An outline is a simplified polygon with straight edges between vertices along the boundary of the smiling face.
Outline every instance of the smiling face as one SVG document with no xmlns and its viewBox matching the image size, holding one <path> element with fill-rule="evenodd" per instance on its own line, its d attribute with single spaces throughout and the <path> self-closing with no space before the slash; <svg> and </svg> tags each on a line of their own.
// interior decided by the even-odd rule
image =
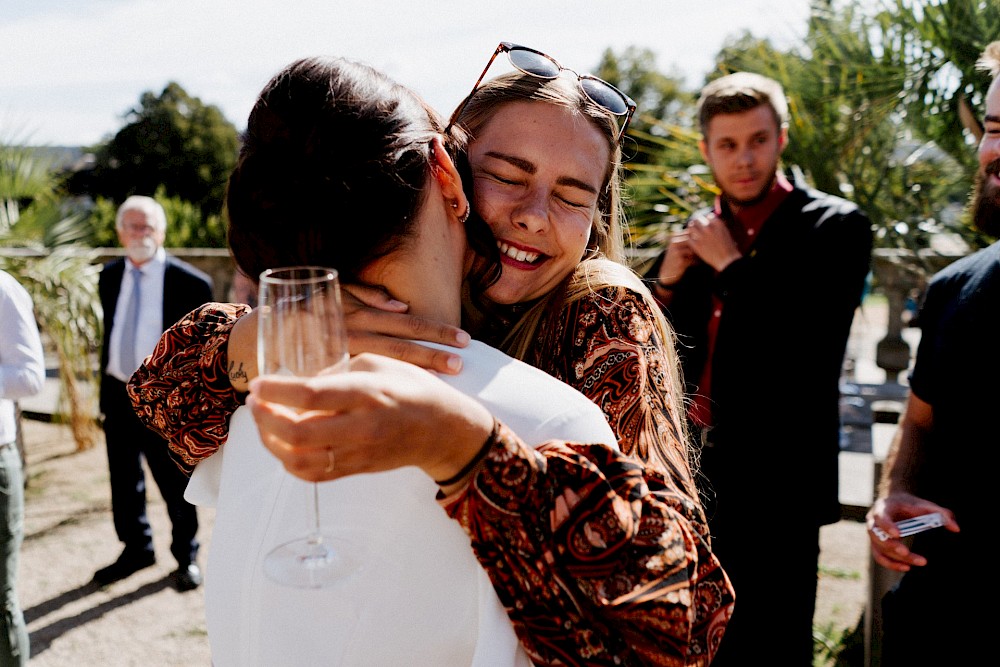
<svg viewBox="0 0 1000 667">
<path fill-rule="evenodd" d="M 713 174 L 716 184 L 730 203 L 739 206 L 752 204 L 760 200 L 768 193 L 775 178 L 779 159 L 787 141 L 786 130 L 780 127 L 770 106 L 763 104 L 746 111 L 737 113 L 722 113 L 712 117 L 707 126 L 704 139 L 700 143 L 701 152 Z"/>
<path fill-rule="evenodd" d="M 486 296 L 496 303 L 511 304 L 533 300 L 545 295 L 572 272 L 585 254 L 610 158 L 610 149 L 601 132 L 585 117 L 558 105 L 541 102 L 515 102 L 502 106 L 484 126 L 469 147 L 469 157 L 474 183 L 475 209 L 493 231 L 501 253 L 502 273 L 500 279 L 487 290 Z"/>
</svg>

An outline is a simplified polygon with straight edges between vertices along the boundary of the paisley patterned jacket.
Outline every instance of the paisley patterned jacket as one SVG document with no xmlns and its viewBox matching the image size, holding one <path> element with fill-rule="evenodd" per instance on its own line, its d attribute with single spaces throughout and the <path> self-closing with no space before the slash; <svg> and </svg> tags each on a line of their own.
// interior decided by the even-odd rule
<svg viewBox="0 0 1000 667">
<path fill-rule="evenodd" d="M 708 531 L 683 452 L 678 448 L 667 469 L 641 461 L 651 438 L 676 438 L 676 417 L 665 408 L 662 347 L 648 324 L 645 302 L 628 288 L 608 288 L 571 304 L 539 330 L 566 344 L 528 361 L 577 388 L 602 407 L 625 453 L 601 446 L 551 442 L 533 449 L 504 427 L 498 430 L 486 462 L 466 487 L 438 501 L 470 536 L 476 556 L 489 575 L 529 656 L 536 665 L 709 665 L 735 605 L 732 585 L 712 551 Z M 167 437 L 173 458 L 187 472 L 225 443 L 229 417 L 245 398 L 228 385 L 226 343 L 234 322 L 250 311 L 247 306 L 213 303 L 198 308 L 166 332 L 153 354 L 132 378 L 127 388 L 142 422 Z"/>
</svg>

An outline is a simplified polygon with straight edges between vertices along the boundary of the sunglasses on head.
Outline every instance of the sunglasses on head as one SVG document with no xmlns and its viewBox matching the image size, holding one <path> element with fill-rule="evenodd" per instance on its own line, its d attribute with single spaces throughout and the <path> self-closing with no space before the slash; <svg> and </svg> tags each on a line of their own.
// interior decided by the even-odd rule
<svg viewBox="0 0 1000 667">
<path fill-rule="evenodd" d="M 556 60 L 540 51 L 508 42 L 501 42 L 490 58 L 470 93 L 455 114 L 446 131 L 458 120 L 497 56 L 501 53 L 506 53 L 512 66 L 524 74 L 550 80 L 558 77 L 563 70 L 576 75 L 578 83 L 585 94 L 590 100 L 613 115 L 625 117 L 620 127 L 617 141 L 621 141 L 636 109 L 637 105 L 632 99 L 610 83 L 589 74 L 581 74 L 560 64 Z"/>
</svg>

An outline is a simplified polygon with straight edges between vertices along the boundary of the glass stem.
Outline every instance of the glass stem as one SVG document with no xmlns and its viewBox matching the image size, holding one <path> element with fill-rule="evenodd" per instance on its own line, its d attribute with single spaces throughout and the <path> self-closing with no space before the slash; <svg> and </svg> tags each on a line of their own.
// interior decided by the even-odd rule
<svg viewBox="0 0 1000 667">
<path fill-rule="evenodd" d="M 312 541 L 316 544 L 322 543 L 322 539 L 320 523 L 319 496 L 318 487 L 318 483 L 314 482 L 312 483 L 313 515 L 313 537 Z"/>
</svg>

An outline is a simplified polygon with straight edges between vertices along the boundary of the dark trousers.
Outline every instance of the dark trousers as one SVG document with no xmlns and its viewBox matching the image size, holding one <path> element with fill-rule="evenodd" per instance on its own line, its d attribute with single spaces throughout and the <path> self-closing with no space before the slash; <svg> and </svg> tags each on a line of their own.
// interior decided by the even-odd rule
<svg viewBox="0 0 1000 667">
<path fill-rule="evenodd" d="M 984 544 L 982 549 L 963 542 L 964 533 L 956 534 L 938 529 L 921 536 L 924 540 L 913 541 L 912 550 L 928 558 L 928 565 L 912 568 L 882 600 L 882 614 L 881 666 L 886 667 L 912 667 L 916 665 L 970 665 L 993 664 L 994 658 L 989 657 L 997 627 L 997 613 L 992 602 L 994 586 L 991 582 L 990 567 L 984 565 L 982 559 L 989 550 Z"/>
<path fill-rule="evenodd" d="M 199 546 L 197 539 L 198 521 L 196 508 L 183 498 L 188 479 L 170 458 L 166 441 L 145 427 L 137 418 L 122 382 L 105 374 L 102 380 L 105 384 L 104 426 L 109 466 L 113 520 L 118 538 L 130 553 L 153 552 L 152 529 L 147 516 L 146 501 L 146 481 L 142 463 L 143 456 L 166 505 L 172 525 L 171 551 L 179 566 L 185 567 L 195 561 Z"/>
<path fill-rule="evenodd" d="M 712 667 L 738 665 L 765 664 L 783 667 L 811 667 L 813 651 L 812 628 L 818 577 L 819 526 L 790 525 L 781 520 L 780 513 L 769 516 L 763 513 L 756 517 L 746 516 L 744 525 L 719 528 L 717 537 L 713 528 L 713 549 L 734 585 L 736 601 L 733 614 Z"/>
</svg>

